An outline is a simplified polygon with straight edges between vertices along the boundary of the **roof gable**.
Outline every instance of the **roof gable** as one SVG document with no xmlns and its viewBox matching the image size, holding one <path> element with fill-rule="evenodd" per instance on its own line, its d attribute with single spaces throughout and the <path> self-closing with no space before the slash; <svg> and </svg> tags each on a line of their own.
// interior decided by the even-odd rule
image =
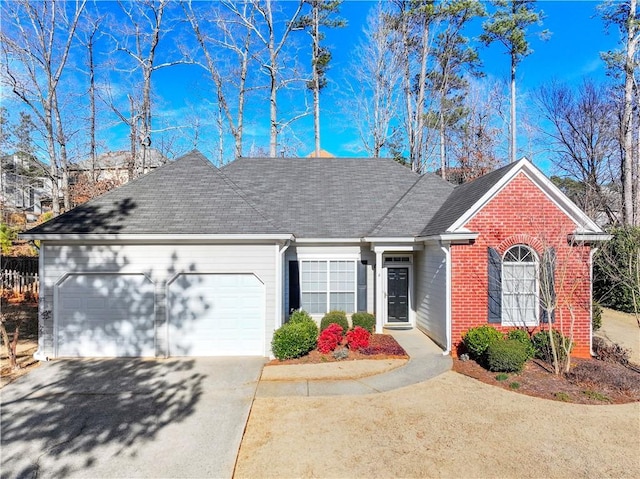
<svg viewBox="0 0 640 479">
<path fill-rule="evenodd" d="M 429 236 L 444 233 L 464 232 L 463 227 L 500 191 L 514 178 L 520 173 L 523 173 L 555 203 L 576 225 L 578 232 L 587 232 L 602 233 L 601 228 L 593 221 L 546 177 L 540 170 L 527 159 L 523 158 L 517 162 L 498 169 L 471 182 L 457 187 L 444 203 L 440 209 L 422 232 L 421 236 Z"/>
<path fill-rule="evenodd" d="M 42 235 L 59 234 L 105 235 L 112 234 L 212 234 L 275 234 L 283 231 L 269 218 L 256 208 L 248 198 L 198 151 L 194 151 L 177 160 L 163 166 L 152 172 L 100 196 L 26 232 L 23 236 L 28 238 Z"/>
</svg>

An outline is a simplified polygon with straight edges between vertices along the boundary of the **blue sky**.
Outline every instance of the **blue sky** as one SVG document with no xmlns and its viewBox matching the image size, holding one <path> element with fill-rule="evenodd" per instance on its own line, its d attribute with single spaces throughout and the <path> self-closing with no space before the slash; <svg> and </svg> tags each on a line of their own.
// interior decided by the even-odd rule
<svg viewBox="0 0 640 479">
<path fill-rule="evenodd" d="M 587 77 L 600 81 L 607 80 L 604 64 L 600 58 L 600 52 L 617 48 L 618 34 L 614 29 L 607 35 L 602 21 L 597 12 L 598 1 L 567 0 L 563 1 L 539 1 L 538 6 L 545 14 L 542 27 L 531 27 L 530 43 L 534 52 L 523 60 L 518 68 L 517 76 L 518 100 L 519 108 L 526 109 L 531 92 L 545 83 L 554 80 L 575 85 Z M 349 20 L 349 28 L 330 32 L 327 37 L 329 42 L 340 47 L 334 49 L 334 62 L 330 76 L 338 79 L 340 70 L 348 65 L 349 52 L 359 37 L 367 11 L 373 2 L 352 0 L 343 2 L 342 15 Z M 489 47 L 480 47 L 479 52 L 486 75 L 499 81 L 508 81 L 510 65 L 509 58 L 500 44 L 494 44 Z M 337 128 L 329 112 L 325 109 L 322 120 L 323 148 L 339 156 L 355 154 L 343 147 L 354 133 Z M 552 36 L 544 42 L 534 33 L 544 29 L 550 30 Z M 474 37 L 480 33 L 481 20 L 470 29 L 469 36 Z M 540 158 L 541 165 L 547 169 L 547 162 Z M 331 107 L 324 102 L 325 108 Z"/>
<path fill-rule="evenodd" d="M 519 114 L 526 115 L 532 103 L 531 94 L 538 87 L 553 80 L 576 85 L 587 77 L 600 81 L 606 80 L 604 65 L 599 53 L 617 47 L 618 35 L 614 29 L 608 36 L 597 12 L 599 1 L 561 1 L 540 1 L 537 5 L 545 14 L 543 27 L 531 27 L 529 38 L 534 52 L 520 63 L 517 74 Z M 173 67 L 155 72 L 153 77 L 154 99 L 154 130 L 173 129 L 178 152 L 185 152 L 193 147 L 193 118 L 201 119 L 203 126 L 199 148 L 213 160 L 218 135 L 212 118 L 214 94 L 207 76 L 195 66 L 191 65 Z M 344 110 L 345 80 L 354 51 L 363 37 L 363 28 L 369 11 L 377 2 L 361 0 L 345 0 L 341 8 L 341 16 L 348 21 L 347 28 L 328 30 L 325 44 L 332 50 L 333 58 L 328 76 L 329 85 L 321 95 L 321 120 L 322 148 L 338 156 L 366 156 L 365 152 L 357 147 L 358 135 Z M 250 104 L 252 119 L 248 119 L 245 134 L 245 155 L 255 146 L 265 149 L 269 142 L 267 102 L 253 99 Z M 479 52 L 487 82 L 507 82 L 509 73 L 509 58 L 499 43 L 488 47 L 480 47 Z M 105 111 L 100 124 L 101 148 L 105 150 L 127 149 L 129 144 L 128 129 L 118 122 L 112 113 Z M 288 141 L 287 135 L 295 136 L 298 155 L 305 156 L 313 150 L 312 116 L 296 122 L 293 130 L 281 136 L 280 140 Z M 519 156 L 527 154 L 549 174 L 549 163 L 542 152 L 525 152 L 526 138 L 519 138 Z M 122 82 L 112 84 L 124 112 L 128 107 L 126 77 L 119 77 Z M 308 36 L 304 33 L 297 33 L 300 44 L 300 62 L 308 62 Z M 303 95 L 298 94 L 293 99 L 281 98 L 282 111 L 293 105 L 300 106 Z M 482 20 L 478 20 L 469 29 L 468 35 L 473 38 L 480 34 Z M 114 12 L 119 8 L 115 2 L 100 1 L 100 8 Z M 539 39 L 536 33 L 543 29 L 550 29 L 551 37 L 544 42 Z M 172 40 L 161 40 L 161 50 L 171 46 Z M 81 121 L 84 110 L 77 108 L 73 113 Z M 11 109 L 16 103 L 8 102 L 6 92 L 2 97 Z M 292 7 L 294 3 L 285 3 L 285 7 Z M 117 16 L 110 21 L 117 24 Z M 76 88 L 71 81 L 68 88 Z"/>
</svg>

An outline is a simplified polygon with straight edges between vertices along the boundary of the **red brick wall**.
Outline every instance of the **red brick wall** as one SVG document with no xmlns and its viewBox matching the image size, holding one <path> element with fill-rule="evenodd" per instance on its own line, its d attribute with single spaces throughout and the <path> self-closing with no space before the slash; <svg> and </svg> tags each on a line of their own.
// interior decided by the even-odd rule
<svg viewBox="0 0 640 479">
<path fill-rule="evenodd" d="M 575 344 L 572 354 L 577 357 L 590 357 L 590 271 L 588 246 L 571 246 L 567 241 L 567 235 L 575 230 L 576 226 L 524 173 L 520 173 L 464 226 L 471 231 L 480 233 L 478 238 L 473 245 L 451 245 L 452 269 L 452 337 L 455 353 L 463 335 L 468 329 L 488 323 L 487 261 L 487 247 L 495 248 L 502 254 L 511 246 L 518 244 L 528 245 L 536 251 L 541 259 L 544 248 L 555 247 L 557 256 L 555 275 L 555 286 L 558 304 L 554 326 L 568 336 L 572 327 Z M 509 329 L 495 323 L 495 328 L 505 331 Z"/>
</svg>

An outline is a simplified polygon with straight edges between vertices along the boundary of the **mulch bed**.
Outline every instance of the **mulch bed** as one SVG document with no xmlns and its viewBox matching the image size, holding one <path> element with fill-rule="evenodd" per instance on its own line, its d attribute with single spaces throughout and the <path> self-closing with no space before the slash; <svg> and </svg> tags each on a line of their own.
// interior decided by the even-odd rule
<svg viewBox="0 0 640 479">
<path fill-rule="evenodd" d="M 327 354 L 320 353 L 318 350 L 313 350 L 308 354 L 299 358 L 294 359 L 282 360 L 275 359 L 269 362 L 268 365 L 307 364 L 314 364 L 343 361 L 366 360 L 405 359 L 409 357 L 403 349 L 392 336 L 385 334 L 372 334 L 370 338 L 369 346 L 365 352 L 357 350 L 348 350 L 348 357 L 344 359 L 336 359 L 331 353 Z"/>
<path fill-rule="evenodd" d="M 555 375 L 546 364 L 538 360 L 529 360 L 521 373 L 509 373 L 507 379 L 501 381 L 496 379 L 500 373 L 488 371 L 473 360 L 462 361 L 456 358 L 453 362 L 453 370 L 457 372 L 491 385 L 522 394 L 547 399 L 566 402 L 584 404 L 620 404 L 640 401 L 640 373 L 620 364 L 610 363 L 592 359 L 573 359 L 571 372 L 583 372 L 578 379 L 571 380 L 563 375 Z M 586 379 L 583 371 L 588 371 Z"/>
</svg>

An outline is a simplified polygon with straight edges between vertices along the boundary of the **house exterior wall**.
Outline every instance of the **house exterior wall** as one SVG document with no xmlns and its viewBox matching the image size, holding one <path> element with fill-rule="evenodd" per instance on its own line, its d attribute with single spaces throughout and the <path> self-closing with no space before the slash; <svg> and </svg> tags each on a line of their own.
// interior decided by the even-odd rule
<svg viewBox="0 0 640 479">
<path fill-rule="evenodd" d="M 414 254 L 414 275 L 416 322 L 417 328 L 424 332 L 443 348 L 447 348 L 447 277 L 446 254 L 438 244 L 426 244 L 424 250 Z"/>
<path fill-rule="evenodd" d="M 534 249 L 540 258 L 545 248 L 553 247 L 556 251 L 555 288 L 559 306 L 553 326 L 567 336 L 570 332 L 573 314 L 574 357 L 590 357 L 591 319 L 591 271 L 589 246 L 575 246 L 568 244 L 567 235 L 575 231 L 577 225 L 523 173 L 519 173 L 473 217 L 463 227 L 480 235 L 472 245 L 451 245 L 452 277 L 452 338 L 454 355 L 462 337 L 469 328 L 488 323 L 488 247 L 496 248 L 501 255 L 510 247 L 517 244 L 524 244 Z M 511 330 L 496 323 L 495 328 L 503 331 Z"/>
<path fill-rule="evenodd" d="M 265 356 L 269 355 L 276 314 L 276 247 L 272 244 L 249 245 L 159 244 L 109 244 L 73 245 L 56 242 L 42 242 L 41 256 L 40 331 L 40 354 L 53 358 L 55 351 L 54 313 L 54 299 L 55 285 L 69 273 L 102 273 L 145 274 L 155 285 L 156 356 L 164 356 L 167 350 L 166 325 L 166 300 L 167 282 L 180 273 L 253 273 L 265 286 L 266 307 L 265 344 Z"/>
<path fill-rule="evenodd" d="M 290 279 L 288 265 L 290 261 L 299 260 L 299 257 L 308 258 L 321 258 L 325 259 L 340 258 L 347 256 L 351 256 L 355 259 L 367 262 L 366 273 L 367 271 L 367 312 L 375 313 L 375 264 L 376 256 L 369 248 L 358 245 L 340 244 L 329 245 L 323 244 L 305 244 L 303 245 L 293 245 L 287 249 L 284 259 L 284 274 L 283 299 L 285 318 L 289 315 L 290 309 L 289 286 Z M 313 318 L 319 322 L 323 315 L 315 315 Z"/>
</svg>

